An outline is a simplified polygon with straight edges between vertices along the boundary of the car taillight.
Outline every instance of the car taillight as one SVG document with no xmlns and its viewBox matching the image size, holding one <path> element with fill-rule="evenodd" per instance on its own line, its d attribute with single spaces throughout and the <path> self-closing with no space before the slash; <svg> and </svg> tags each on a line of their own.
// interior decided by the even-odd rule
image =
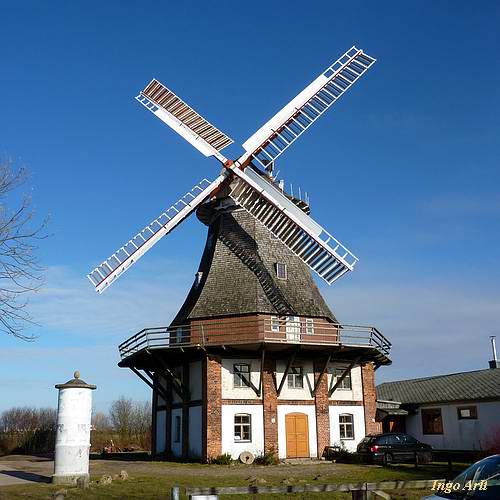
<svg viewBox="0 0 500 500">
<path fill-rule="evenodd" d="M 379 450 L 379 446 L 377 445 L 375 445 L 371 447 L 370 450 L 371 452 L 375 452 Z"/>
</svg>

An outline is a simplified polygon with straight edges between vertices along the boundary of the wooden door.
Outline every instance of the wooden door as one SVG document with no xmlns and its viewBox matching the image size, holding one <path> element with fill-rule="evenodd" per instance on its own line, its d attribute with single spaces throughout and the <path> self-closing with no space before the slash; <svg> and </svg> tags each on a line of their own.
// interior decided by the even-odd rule
<svg viewBox="0 0 500 500">
<path fill-rule="evenodd" d="M 285 420 L 286 444 L 287 458 L 302 458 L 309 457 L 309 442 L 308 421 L 308 417 L 306 414 L 298 413 L 291 413 L 286 415 Z"/>
</svg>

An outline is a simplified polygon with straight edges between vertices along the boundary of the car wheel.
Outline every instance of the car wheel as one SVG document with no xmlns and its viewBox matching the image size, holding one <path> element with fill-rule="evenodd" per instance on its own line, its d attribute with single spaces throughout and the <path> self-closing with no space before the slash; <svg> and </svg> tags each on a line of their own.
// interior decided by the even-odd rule
<svg viewBox="0 0 500 500">
<path fill-rule="evenodd" d="M 393 458 L 391 454 L 387 453 L 384 455 L 383 464 L 385 466 L 389 465 L 393 462 Z"/>
</svg>

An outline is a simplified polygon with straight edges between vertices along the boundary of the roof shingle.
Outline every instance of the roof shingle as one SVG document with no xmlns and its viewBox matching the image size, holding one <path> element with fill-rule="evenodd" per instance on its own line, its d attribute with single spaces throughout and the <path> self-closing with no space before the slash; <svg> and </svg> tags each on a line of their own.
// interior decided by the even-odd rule
<svg viewBox="0 0 500 500">
<path fill-rule="evenodd" d="M 444 402 L 500 399 L 500 369 L 486 369 L 476 371 L 466 372 L 423 378 L 382 383 L 377 386 L 377 395 L 378 399 L 398 401 L 404 404 L 415 404 Z"/>
</svg>

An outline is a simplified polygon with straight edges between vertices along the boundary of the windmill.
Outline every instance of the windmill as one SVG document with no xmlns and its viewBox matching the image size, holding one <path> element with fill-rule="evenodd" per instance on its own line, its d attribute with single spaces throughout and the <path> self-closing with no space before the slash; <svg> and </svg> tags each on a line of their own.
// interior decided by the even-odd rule
<svg viewBox="0 0 500 500">
<path fill-rule="evenodd" d="M 223 192 L 260 222 L 329 285 L 353 269 L 358 260 L 355 255 L 293 202 L 273 180 L 272 173 L 274 162 L 377 61 L 359 49 L 352 47 L 321 74 L 247 140 L 243 145 L 245 152 L 235 161 L 227 158 L 220 152 L 234 141 L 209 122 L 159 81 L 154 79 L 135 97 L 138 101 L 207 157 L 214 156 L 224 167 L 222 173 L 212 181 L 204 179 L 92 271 L 87 275 L 97 292 L 101 293 L 164 236 L 168 234 L 200 206 Z"/>
</svg>

